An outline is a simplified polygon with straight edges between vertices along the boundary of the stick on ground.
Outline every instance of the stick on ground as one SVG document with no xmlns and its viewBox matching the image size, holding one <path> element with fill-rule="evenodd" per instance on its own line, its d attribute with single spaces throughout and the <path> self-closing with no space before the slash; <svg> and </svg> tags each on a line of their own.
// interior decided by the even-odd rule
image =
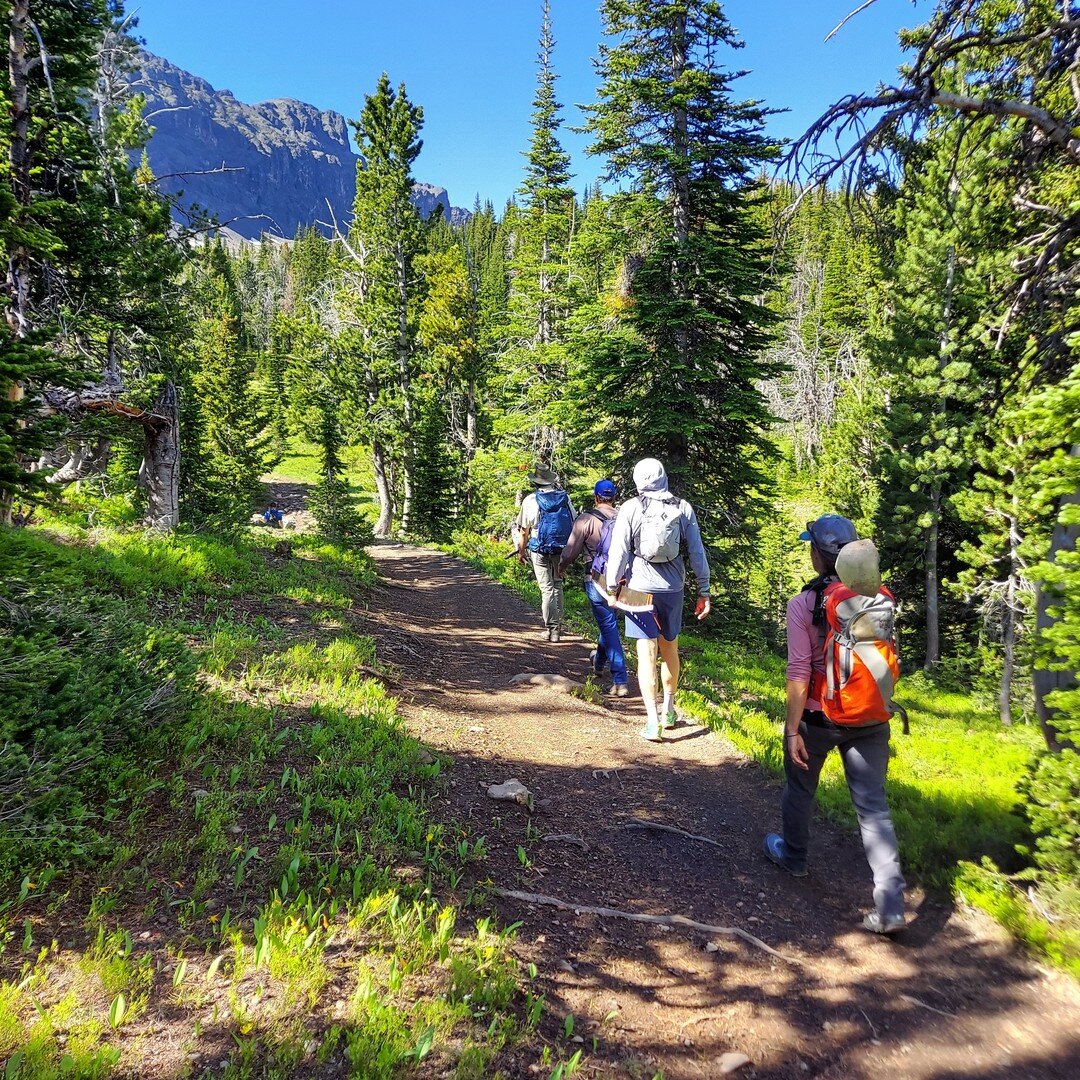
<svg viewBox="0 0 1080 1080">
<path fill-rule="evenodd" d="M 703 842 L 718 847 L 722 846 L 717 841 L 701 835 L 695 834 L 674 826 L 642 819 L 635 820 L 621 823 L 623 828 L 629 830 L 659 830 L 683 836 L 693 840 Z"/>
<path fill-rule="evenodd" d="M 735 936 L 776 958 L 792 964 L 801 965 L 803 961 L 782 954 L 758 938 L 739 927 L 724 927 L 702 923 L 682 915 L 655 915 L 623 911 L 618 909 L 568 902 L 551 896 L 495 887 L 492 892 L 504 898 L 518 900 L 529 904 L 551 906 L 562 910 L 608 918 L 615 918 L 657 925 L 683 927 L 709 934 Z"/>
</svg>

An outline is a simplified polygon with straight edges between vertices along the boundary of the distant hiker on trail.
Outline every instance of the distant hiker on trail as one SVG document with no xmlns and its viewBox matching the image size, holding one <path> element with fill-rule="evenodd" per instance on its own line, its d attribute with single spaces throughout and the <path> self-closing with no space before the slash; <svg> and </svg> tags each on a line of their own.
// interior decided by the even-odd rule
<svg viewBox="0 0 1080 1080">
<path fill-rule="evenodd" d="M 542 636 L 547 641 L 558 642 L 561 636 L 564 604 L 563 583 L 559 573 L 560 556 L 569 539 L 575 516 L 568 495 L 557 487 L 555 474 L 547 468 L 537 468 L 528 480 L 537 490 L 523 499 L 516 522 L 518 537 L 517 557 L 524 566 L 531 561 L 541 594 L 545 630 Z"/>
<path fill-rule="evenodd" d="M 271 502 L 263 514 L 263 519 L 266 524 L 272 527 L 276 526 L 279 527 L 283 524 L 283 512 L 279 507 L 277 502 Z"/>
<path fill-rule="evenodd" d="M 617 492 L 615 484 L 609 479 L 602 479 L 594 486 L 594 508 L 582 512 L 576 519 L 567 545 L 562 552 L 558 575 L 563 578 L 570 566 L 584 550 L 586 558 L 585 588 L 599 631 L 597 648 L 589 655 L 593 674 L 599 677 L 609 665 L 613 682 L 608 692 L 616 697 L 626 697 L 628 693 L 626 663 L 616 615 L 609 605 L 603 582 L 616 515 L 615 500 Z"/>
<path fill-rule="evenodd" d="M 610 606 L 617 606 L 620 586 L 652 597 L 643 610 L 627 611 L 626 636 L 637 640 L 638 678 L 646 712 L 646 725 L 639 735 L 650 741 L 661 741 L 663 729 L 673 728 L 678 721 L 674 701 L 680 670 L 677 638 L 681 629 L 685 580 L 684 546 L 690 560 L 699 594 L 694 613 L 700 621 L 712 611 L 709 595 L 710 572 L 694 510 L 689 503 L 670 494 L 666 472 L 661 462 L 648 457 L 634 466 L 633 479 L 639 497 L 626 502 L 619 508 L 607 561 L 606 582 Z M 656 662 L 659 649 L 663 690 L 662 718 L 658 715 L 656 696 Z"/>
<path fill-rule="evenodd" d="M 894 604 L 892 594 L 881 585 L 874 547 L 869 541 L 859 541 L 852 521 L 838 515 L 826 515 L 809 524 L 799 539 L 810 542 L 812 563 L 817 575 L 787 605 L 787 716 L 784 736 L 785 786 L 781 797 L 782 835 L 770 832 L 763 841 L 766 857 L 796 877 L 806 876 L 810 813 L 822 767 L 831 748 L 839 751 L 874 881 L 875 911 L 864 917 L 863 928 L 876 933 L 893 934 L 905 928 L 904 879 L 901 872 L 896 835 L 886 800 L 885 781 L 889 752 L 891 697 L 898 673 L 893 626 Z"/>
</svg>

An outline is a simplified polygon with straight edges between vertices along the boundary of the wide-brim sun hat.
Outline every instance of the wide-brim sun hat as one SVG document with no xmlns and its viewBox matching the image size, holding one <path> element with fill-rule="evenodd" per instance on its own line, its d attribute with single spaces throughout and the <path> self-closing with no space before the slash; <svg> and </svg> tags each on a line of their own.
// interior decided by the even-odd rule
<svg viewBox="0 0 1080 1080">
<path fill-rule="evenodd" d="M 821 551 L 832 554 L 838 553 L 845 545 L 858 539 L 858 533 L 853 523 L 844 516 L 833 514 L 826 514 L 807 524 L 806 530 L 800 534 L 799 539 L 810 542 Z"/>
<path fill-rule="evenodd" d="M 536 467 L 528 477 L 528 482 L 533 485 L 538 487 L 555 485 L 557 481 L 557 477 L 553 470 L 542 467 Z"/>
</svg>

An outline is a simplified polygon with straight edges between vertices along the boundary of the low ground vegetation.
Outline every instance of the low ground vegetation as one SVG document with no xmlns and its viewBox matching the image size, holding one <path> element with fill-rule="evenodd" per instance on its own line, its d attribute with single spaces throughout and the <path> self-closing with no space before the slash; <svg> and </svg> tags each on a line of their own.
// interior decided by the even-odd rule
<svg viewBox="0 0 1080 1080">
<path fill-rule="evenodd" d="M 8 570 L 0 590 L 0 713 L 3 717 L 0 798 L 0 1052 L 9 1078 L 150 1074 L 290 1077 L 303 1070 L 372 1078 L 433 1069 L 466 1078 L 497 1075 L 501 1058 L 520 1047 L 543 1016 L 543 1002 L 507 948 L 510 930 L 497 928 L 479 905 L 485 843 L 435 819 L 430 801 L 444 783 L 444 763 L 405 732 L 382 682 L 377 648 L 351 618 L 375 579 L 364 552 L 307 535 L 290 536 L 287 552 L 275 547 L 279 534 L 157 537 L 54 520 L 41 530 L 0 531 L 0 556 Z M 552 1068 L 566 1055 L 548 1049 Z"/>
</svg>

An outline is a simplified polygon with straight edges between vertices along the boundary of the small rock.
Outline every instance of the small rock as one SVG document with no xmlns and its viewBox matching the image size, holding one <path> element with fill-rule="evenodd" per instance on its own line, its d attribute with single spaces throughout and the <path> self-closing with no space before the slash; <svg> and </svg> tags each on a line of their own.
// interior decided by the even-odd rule
<svg viewBox="0 0 1080 1080">
<path fill-rule="evenodd" d="M 513 778 L 500 784 L 492 785 L 487 788 L 487 794 L 491 799 L 506 801 L 511 801 L 527 807 L 530 811 L 533 807 L 533 794 L 522 784 L 517 779 Z"/>
<path fill-rule="evenodd" d="M 197 799 L 209 796 L 209 791 L 205 789 L 199 788 L 201 789 L 195 789 L 192 793 L 193 797 Z"/>
<path fill-rule="evenodd" d="M 719 951 L 720 946 L 714 941 L 711 940 L 706 943 L 703 950 L 709 953 L 713 953 Z"/>
<path fill-rule="evenodd" d="M 717 1059 L 717 1063 L 721 1074 L 728 1074 L 733 1073 L 747 1065 L 752 1061 L 746 1053 L 736 1052 L 727 1052 Z"/>
<path fill-rule="evenodd" d="M 565 972 L 574 973 L 575 971 L 574 966 L 565 960 L 560 960 L 557 965 L 559 969 Z"/>
<path fill-rule="evenodd" d="M 151 933 L 148 931 L 144 931 L 138 934 L 139 940 L 147 940 L 151 937 Z"/>
<path fill-rule="evenodd" d="M 232 825 L 229 830 L 233 835 L 240 835 L 243 831 L 242 827 L 238 825 Z"/>
<path fill-rule="evenodd" d="M 415 761 L 421 765 L 429 765 L 434 764 L 437 759 L 430 751 L 423 747 L 418 750 Z"/>
<path fill-rule="evenodd" d="M 584 1040 L 582 1036 L 578 1035 L 573 1035 L 570 1041 L 577 1044 L 583 1044 Z"/>
</svg>

